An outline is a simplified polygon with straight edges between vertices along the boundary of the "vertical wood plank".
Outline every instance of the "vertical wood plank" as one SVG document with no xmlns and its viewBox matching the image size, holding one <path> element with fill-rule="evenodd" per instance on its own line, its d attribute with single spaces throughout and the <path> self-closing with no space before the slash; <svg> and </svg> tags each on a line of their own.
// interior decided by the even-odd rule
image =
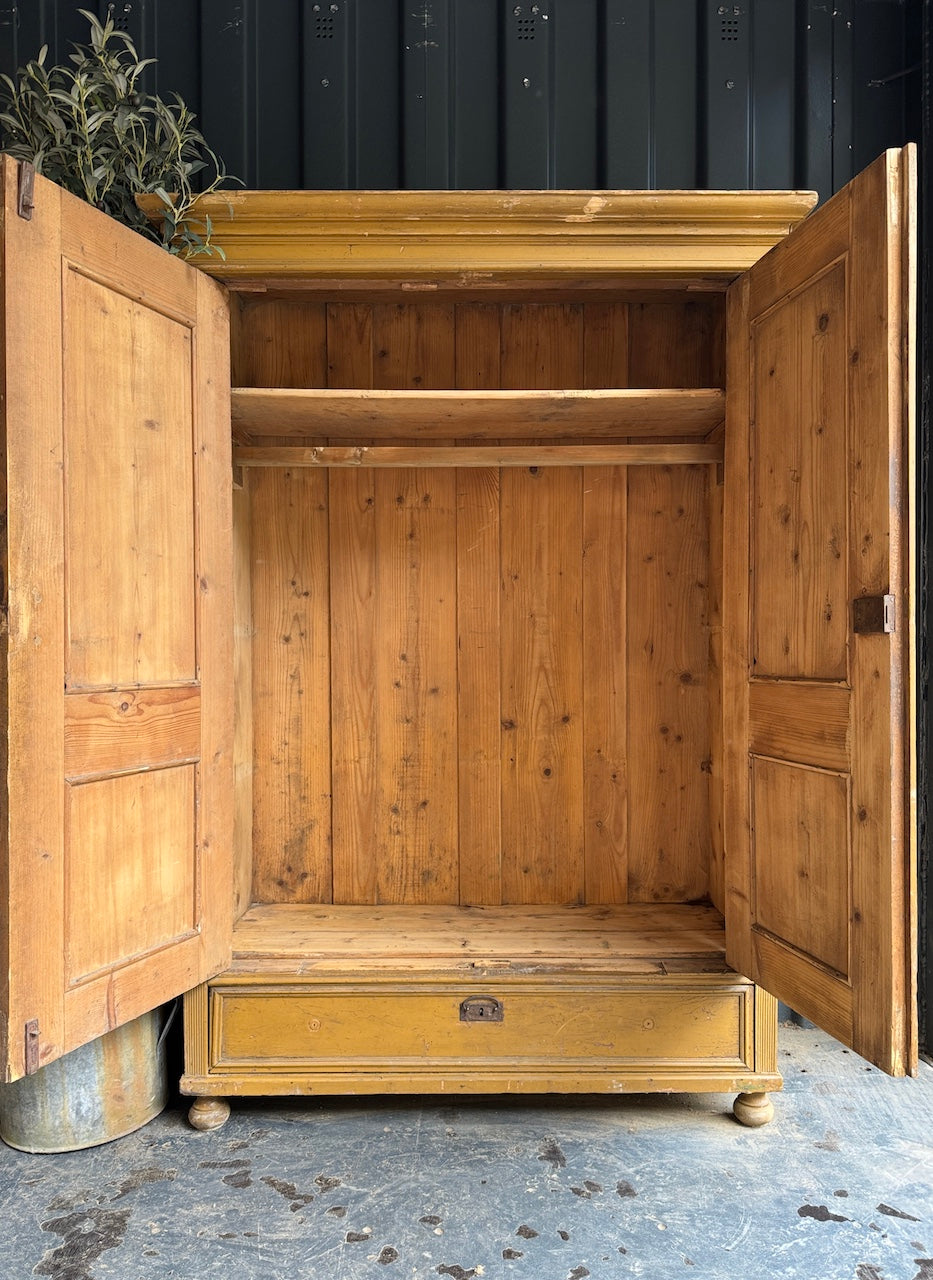
<svg viewBox="0 0 933 1280">
<path fill-rule="evenodd" d="M 499 471 L 457 471 L 457 614 L 460 903 L 493 906 L 501 903 L 500 664 Z M 500 386 L 501 308 L 495 304 L 471 303 L 456 307 L 456 386 L 463 389 L 494 389 Z"/>
<path fill-rule="evenodd" d="M 455 388 L 455 313 L 453 304 L 397 304 L 377 304 L 373 309 L 373 386 L 382 389 L 397 389 L 410 388 L 435 389 Z M 404 437 L 404 424 L 400 423 L 399 436 Z"/>
<path fill-rule="evenodd" d="M 502 559 L 502 857 L 503 901 L 515 903 L 573 903 L 584 898 L 583 793 L 583 714 L 580 634 L 582 621 L 580 547 L 582 538 L 580 469 L 522 470 L 503 469 L 501 480 Z"/>
<path fill-rule="evenodd" d="M 329 475 L 329 520 L 331 591 L 331 658 L 333 894 L 335 904 L 365 904 L 377 901 L 375 856 L 375 772 L 377 752 L 375 673 L 376 532 L 375 517 L 375 473 L 336 470 Z M 326 306 L 328 386 L 371 388 L 374 384 L 373 311 L 372 304 L 335 302 Z"/>
<path fill-rule="evenodd" d="M 370 304 L 354 303 L 328 303 L 326 309 L 327 386 L 331 388 L 373 388 L 373 309 Z"/>
<path fill-rule="evenodd" d="M 137 958 L 195 931 L 197 898 L 191 843 L 192 816 L 196 806 L 196 765 L 181 766 L 127 774 L 68 787 L 66 798 L 66 870 L 68 889 L 65 924 L 66 980 L 70 985 L 131 958 Z"/>
<path fill-rule="evenodd" d="M 376 902 L 377 871 L 373 848 L 376 836 L 375 783 L 378 744 L 376 702 L 376 567 L 375 470 L 335 470 L 329 477 L 330 504 L 329 525 L 331 583 L 331 681 L 333 820 L 333 901 L 342 904 L 363 904 Z"/>
<path fill-rule="evenodd" d="M 0 824 L 0 884 L 8 893 L 9 910 L 0 929 L 4 962 L 0 978 L 10 1029 L 6 1078 L 18 1078 L 25 1071 L 25 1022 L 40 1018 L 39 1063 L 44 1063 L 61 1055 L 64 1035 L 62 996 L 64 988 L 63 916 L 64 742 L 61 663 L 64 646 L 63 512 L 61 474 L 63 459 L 61 352 L 61 192 L 43 185 L 30 222 L 16 216 L 18 166 L 10 158 L 2 159 L 4 206 L 3 320 L 5 345 L 5 383 L 2 403 L 8 518 L 3 536 L 8 613 L 7 658 L 8 764 L 17 764 L 5 774 L 7 819 Z"/>
<path fill-rule="evenodd" d="M 330 729 L 328 718 L 330 699 L 327 474 L 301 469 L 270 469 L 252 476 L 253 629 L 257 641 L 253 656 L 254 789 L 253 894 L 262 902 L 326 902 L 331 900 Z"/>
<path fill-rule="evenodd" d="M 457 472 L 457 583 L 459 822 L 460 902 L 467 905 L 499 905 L 502 899 L 501 870 L 501 803 L 500 582 L 499 471 L 462 469 Z"/>
<path fill-rule="evenodd" d="M 116 288 L 65 267 L 62 286 L 64 324 L 62 365 L 64 378 L 66 593 L 66 683 L 70 689 L 195 679 L 194 470 L 192 460 L 192 385 L 193 335 L 190 327 L 122 295 Z"/>
<path fill-rule="evenodd" d="M 753 329 L 754 352 L 755 436 L 752 501 L 755 518 L 751 570 L 753 584 L 751 654 L 753 675 L 846 680 L 849 666 L 849 567 L 847 562 L 848 512 L 847 334 L 845 264 L 839 262 L 788 300 L 755 322 Z"/>
<path fill-rule="evenodd" d="M 630 796 L 639 798 L 629 809 L 629 896 L 632 901 L 691 901 L 707 894 L 710 841 L 708 783 L 710 760 L 707 666 L 708 566 L 707 468 L 691 467 L 630 467 L 628 484 L 627 647 L 629 656 L 628 745 Z"/>
<path fill-rule="evenodd" d="M 292 388 L 326 387 L 326 311 L 323 303 L 277 299 L 243 301 L 235 329 L 234 385 Z"/>
<path fill-rule="evenodd" d="M 721 912 L 725 910 L 723 762 L 724 741 L 723 704 L 723 519 L 724 485 L 721 477 L 711 471 L 709 478 L 710 559 L 709 574 L 709 705 L 710 759 L 709 778 L 710 838 L 709 894 L 713 903 Z"/>
<path fill-rule="evenodd" d="M 199 978 L 211 977 L 231 960 L 233 897 L 232 889 L 234 724 L 232 505 L 230 419 L 230 348 L 228 297 L 220 285 L 198 273 L 196 279 L 196 300 L 194 452 L 196 459 L 196 569 L 198 674 L 201 688 L 201 762 L 198 769 L 197 842 L 197 880 L 200 908 L 201 948 Z M 154 990 L 151 1008 L 166 996 Z"/>
<path fill-rule="evenodd" d="M 246 468 L 243 486 L 233 491 L 233 544 L 234 566 L 233 589 L 234 615 L 234 790 L 234 827 L 233 850 L 234 876 L 234 915 L 237 919 L 252 903 L 253 780 L 254 775 L 252 670 L 251 521 L 250 483 L 253 472 Z"/>
<path fill-rule="evenodd" d="M 375 482 L 378 579 L 375 628 L 375 674 L 379 749 L 375 763 L 375 841 L 377 901 L 401 903 L 454 903 L 460 894 L 457 855 L 456 628 L 456 525 L 455 476 L 454 471 L 405 469 L 396 473 L 377 472 Z"/>
<path fill-rule="evenodd" d="M 499 389 L 501 380 L 501 307 L 494 303 L 470 303 L 456 305 L 454 316 L 455 329 L 454 378 L 456 388 L 466 390 Z"/>
<path fill-rule="evenodd" d="M 503 389 L 550 389 L 581 386 L 584 366 L 584 329 L 582 304 L 566 303 L 506 304 L 502 312 L 502 351 L 501 384 Z"/>
<path fill-rule="evenodd" d="M 585 891 L 583 812 L 582 589 L 581 585 L 582 483 L 580 469 L 534 472 L 506 469 L 501 475 L 502 605 L 502 856 L 503 902 L 582 902 Z M 581 386 L 584 368 L 583 306 L 579 304 L 505 304 L 502 315 L 502 388 L 545 388 Z"/>
<path fill-rule="evenodd" d="M 752 398 L 750 358 L 750 284 L 747 273 L 727 290 L 727 320 L 728 346 L 723 521 L 723 799 L 725 859 L 725 907 L 727 959 L 737 971 L 754 977 L 756 968 L 752 934 L 752 866 L 750 796 L 749 637 L 751 502 L 751 426 Z"/>
<path fill-rule="evenodd" d="M 915 768 L 911 750 L 912 637 L 915 603 L 911 593 L 911 567 L 915 552 L 909 518 L 916 477 L 911 472 L 914 382 L 908 343 L 914 333 L 912 281 L 916 265 L 916 157 L 912 148 L 886 153 L 850 185 L 850 286 L 847 302 L 847 331 L 852 349 L 847 363 L 851 453 L 848 476 L 851 499 L 849 569 L 852 596 L 892 592 L 898 605 L 897 631 L 892 636 L 856 635 L 851 642 L 853 741 L 852 764 L 852 870 L 853 946 L 859 965 L 852 1012 L 857 1051 L 892 1072 L 916 1071 L 916 836 L 910 799 Z"/>
<path fill-rule="evenodd" d="M 690 388 L 723 386 L 723 304 L 720 296 L 637 303 L 630 308 L 630 385 L 647 388 L 678 387 Z"/>
<path fill-rule="evenodd" d="M 629 307 L 626 303 L 586 302 L 584 307 L 584 376 L 582 385 L 589 389 L 614 388 L 627 388 L 629 384 Z"/>
<path fill-rule="evenodd" d="M 585 899 L 587 903 L 621 903 L 628 900 L 628 804 L 626 746 L 627 658 L 625 653 L 627 509 L 627 468 L 587 468 L 583 474 L 583 630 L 582 634 L 584 821 L 585 863 Z"/>
</svg>

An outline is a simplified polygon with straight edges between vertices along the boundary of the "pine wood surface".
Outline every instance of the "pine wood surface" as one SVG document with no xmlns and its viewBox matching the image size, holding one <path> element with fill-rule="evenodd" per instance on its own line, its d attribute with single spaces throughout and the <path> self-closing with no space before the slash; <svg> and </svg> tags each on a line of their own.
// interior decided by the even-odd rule
<svg viewBox="0 0 933 1280">
<path fill-rule="evenodd" d="M 618 467 L 515 469 L 335 469 L 320 477 L 319 498 L 296 501 L 299 472 L 276 450 L 285 466 L 251 473 L 268 512 L 252 520 L 254 590 L 253 667 L 257 722 L 254 898 L 266 901 L 443 902 L 676 900 L 705 893 L 709 840 L 706 822 L 709 746 L 705 683 L 707 516 L 707 466 L 649 467 L 653 482 Z M 638 379 L 668 385 L 667 372 L 702 387 L 721 378 L 721 306 L 717 300 L 667 300 L 654 303 L 460 304 L 414 302 L 351 304 L 256 299 L 239 307 L 234 344 L 234 374 L 245 382 L 296 384 L 357 381 L 424 400 L 462 378 L 468 392 L 576 387 Z M 629 755 L 640 753 L 647 723 L 665 740 L 639 769 L 639 809 L 631 814 L 626 802 Z M 313 664 L 316 681 L 330 675 L 330 700 L 300 661 L 301 652 L 319 644 L 329 595 L 330 646 Z M 311 782 L 303 752 L 324 750 L 330 734 L 331 786 Z M 667 810 L 684 815 L 663 845 L 663 871 L 653 851 Z M 626 552 L 617 530 L 632 489 L 639 497 Z M 285 628 L 273 620 L 281 599 L 290 598 L 299 624 Z M 637 621 L 626 622 L 626 578 L 634 580 Z M 640 628 L 634 652 L 604 639 Z M 683 567 L 699 585 L 682 594 L 674 582 Z M 321 520 L 327 529 L 312 540 L 295 526 Z M 635 670 L 637 699 L 625 696 L 629 669 Z M 637 876 L 630 879 L 629 848 L 636 847 Z M 678 514 L 671 522 L 661 511 L 670 497 Z M 674 345 L 660 338 L 676 316 Z"/>
<path fill-rule="evenodd" d="M 7 715 L 10 748 L 8 914 L 16 940 L 9 946 L 9 1049 L 3 1070 L 13 1078 L 25 1071 L 26 1023 L 38 1022 L 35 1067 L 178 995 L 221 968 L 229 959 L 232 695 L 229 547 L 229 370 L 224 291 L 52 185 L 38 178 L 33 219 L 16 214 L 17 165 L 4 161 L 5 288 L 19 298 L 6 314 L 9 635 Z"/>
<path fill-rule="evenodd" d="M 142 691 L 135 687 L 87 694 L 68 694 L 65 704 L 65 741 L 64 770 L 69 781 L 179 763 L 194 763 L 200 756 L 201 695 L 196 684 L 178 687 L 152 688 Z"/>
<path fill-rule="evenodd" d="M 520 445 L 474 446 L 469 445 L 395 446 L 238 446 L 234 453 L 234 465 L 246 467 L 352 468 L 448 468 L 555 467 L 584 466 L 588 467 L 682 465 L 697 463 L 721 463 L 723 458 L 722 441 L 685 443 L 653 442 L 649 444 Z"/>
<path fill-rule="evenodd" d="M 916 1022 L 909 782 L 909 679 L 913 607 L 909 594 L 910 388 L 904 385 L 903 353 L 911 324 L 903 281 L 914 251 L 908 152 L 887 152 L 730 291 L 726 456 L 725 607 L 727 612 L 726 709 L 728 850 L 727 936 L 729 961 L 893 1075 L 915 1069 Z M 853 635 L 851 598 L 891 592 L 898 603 L 894 635 Z"/>
<path fill-rule="evenodd" d="M 234 972 L 246 972 L 254 960 L 270 960 L 281 964 L 320 960 L 345 971 L 368 958 L 389 967 L 426 962 L 449 967 L 480 961 L 514 965 L 538 963 L 591 965 L 603 969 L 632 959 L 653 962 L 696 960 L 711 965 L 722 964 L 724 945 L 722 917 L 713 907 L 674 905 L 591 906 L 556 908 L 533 906 L 482 907 L 402 906 L 382 907 L 274 904 L 253 906 L 234 924 Z"/>
<path fill-rule="evenodd" d="M 540 440 L 564 436 L 579 438 L 606 436 L 706 436 L 724 417 L 724 393 L 717 389 L 678 390 L 673 383 L 671 389 L 635 390 L 472 390 L 466 395 L 462 390 L 407 391 L 391 389 L 334 389 L 298 390 L 240 387 L 232 391 L 233 426 L 256 442 L 267 436 L 326 436 L 332 439 L 366 437 L 428 440 L 450 437 L 466 440 L 533 436 Z"/>
</svg>

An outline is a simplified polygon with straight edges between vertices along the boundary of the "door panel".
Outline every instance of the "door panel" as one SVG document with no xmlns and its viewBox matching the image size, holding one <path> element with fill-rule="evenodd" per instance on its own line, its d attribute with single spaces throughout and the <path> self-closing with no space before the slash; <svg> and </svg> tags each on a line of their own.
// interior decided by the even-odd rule
<svg viewBox="0 0 933 1280">
<path fill-rule="evenodd" d="M 40 178 L 31 220 L 16 211 L 17 165 L 4 159 L 5 468 L 8 492 L 4 572 L 10 624 L 4 666 L 8 744 L 7 807 L 0 887 L 9 905 L 2 937 L 7 1078 L 16 1078 L 209 978 L 228 962 L 231 936 L 232 652 L 228 339 L 225 294 L 216 284 Z"/>
<path fill-rule="evenodd" d="M 913 152 L 888 152 L 733 285 L 728 296 L 728 381 L 725 540 L 725 671 L 727 946 L 730 963 L 890 1073 L 913 1071 L 916 1059 L 913 769 L 912 765 L 913 603 L 911 584 L 913 266 L 915 250 Z M 894 634 L 855 633 L 853 602 L 861 597 L 893 595 L 897 624 Z"/>
<path fill-rule="evenodd" d="M 195 680 L 195 562 L 192 384 L 192 320 L 172 319 L 85 275 L 69 262 L 63 274 L 64 391 L 66 587 L 66 689 Z"/>
</svg>

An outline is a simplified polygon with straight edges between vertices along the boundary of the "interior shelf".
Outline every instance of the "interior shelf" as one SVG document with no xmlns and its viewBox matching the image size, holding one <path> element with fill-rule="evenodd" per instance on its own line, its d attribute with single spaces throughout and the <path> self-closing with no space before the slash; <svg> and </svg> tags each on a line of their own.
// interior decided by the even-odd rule
<svg viewBox="0 0 933 1280">
<path fill-rule="evenodd" d="M 646 973 L 726 971 L 723 916 L 711 905 L 647 904 L 600 906 L 346 906 L 278 904 L 252 906 L 234 927 L 232 971 L 256 973 L 258 968 L 278 972 L 354 973 L 364 969 L 527 972 L 619 972 Z"/>
<path fill-rule="evenodd" d="M 407 390 L 235 388 L 232 393 L 232 421 L 239 438 L 251 444 L 269 437 L 324 437 L 330 440 L 468 440 L 626 437 L 631 438 L 675 437 L 704 438 L 725 419 L 725 396 L 722 389 L 496 390 Z"/>
<path fill-rule="evenodd" d="M 357 467 L 420 468 L 451 467 L 461 468 L 506 467 L 679 465 L 694 463 L 718 463 L 723 461 L 724 448 L 722 439 L 713 441 L 700 440 L 681 443 L 646 443 L 512 446 L 435 445 L 417 446 L 243 446 L 235 448 L 233 458 L 235 465 L 258 467 Z"/>
</svg>

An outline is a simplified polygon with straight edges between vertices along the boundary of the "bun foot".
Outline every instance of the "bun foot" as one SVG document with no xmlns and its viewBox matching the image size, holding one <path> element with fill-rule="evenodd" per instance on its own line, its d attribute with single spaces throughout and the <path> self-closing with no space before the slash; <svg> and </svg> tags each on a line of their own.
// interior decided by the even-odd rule
<svg viewBox="0 0 933 1280">
<path fill-rule="evenodd" d="M 759 1127 L 769 1123 L 774 1118 L 774 1107 L 767 1092 L 738 1093 L 733 1106 L 733 1113 L 736 1119 L 742 1124 L 749 1127 Z"/>
<path fill-rule="evenodd" d="M 198 1097 L 188 1111 L 188 1118 L 191 1125 L 199 1131 L 213 1131 L 223 1126 L 230 1114 L 230 1104 L 222 1098 L 214 1097 Z"/>
</svg>

